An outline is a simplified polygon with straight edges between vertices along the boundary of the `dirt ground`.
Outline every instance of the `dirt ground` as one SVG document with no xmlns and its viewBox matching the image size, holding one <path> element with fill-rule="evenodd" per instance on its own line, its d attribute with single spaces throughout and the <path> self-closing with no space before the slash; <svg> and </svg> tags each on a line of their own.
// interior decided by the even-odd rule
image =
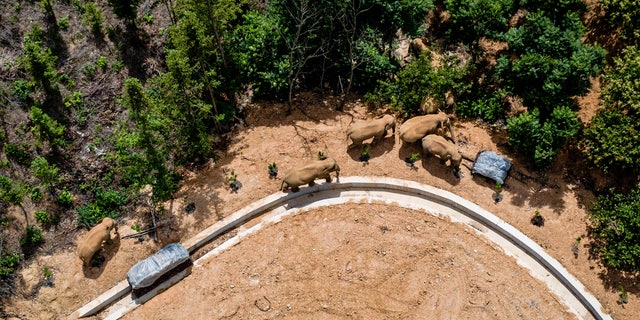
<svg viewBox="0 0 640 320">
<path fill-rule="evenodd" d="M 278 190 L 283 176 L 290 167 L 317 156 L 318 150 L 336 159 L 341 167 L 341 176 L 386 176 L 417 181 L 453 192 L 492 212 L 529 236 L 561 263 L 595 295 L 614 319 L 640 319 L 637 283 L 605 269 L 590 255 L 586 209 L 595 196 L 583 186 L 589 182 L 574 173 L 579 169 L 572 151 L 563 152 L 557 164 L 543 174 L 529 171 L 521 160 L 510 155 L 503 130 L 475 122 L 455 121 L 454 128 L 461 153 L 473 157 L 481 150 L 493 150 L 509 158 L 514 163 L 502 190 L 503 200 L 496 203 L 492 198 L 495 182 L 474 175 L 463 165 L 460 179 L 435 158 L 422 159 L 413 170 L 403 160 L 421 149 L 417 145 L 403 146 L 395 135 L 372 147 L 368 164 L 358 161 L 362 149 L 346 150 L 345 132 L 352 121 L 374 117 L 358 103 L 348 104 L 344 112 L 333 111 L 336 102 L 313 95 L 301 95 L 296 102 L 293 114 L 286 117 L 284 104 L 251 104 L 247 109 L 246 126 L 239 126 L 229 135 L 230 149 L 220 153 L 220 160 L 185 170 L 183 185 L 173 201 L 166 203 L 166 212 L 160 216 L 159 241 L 130 239 L 121 239 L 104 249 L 105 263 L 102 267 L 83 269 L 75 253 L 75 244 L 54 255 L 41 257 L 21 273 L 23 297 L 14 299 L 5 309 L 7 313 L 23 319 L 62 319 L 121 280 L 132 265 L 168 243 L 186 240 L 225 216 Z M 463 227 L 424 213 L 381 205 L 349 204 L 315 210 L 289 218 L 252 236 L 193 271 L 189 277 L 128 315 L 126 319 L 241 319 L 289 317 L 309 319 L 344 318 L 473 318 L 512 319 L 516 317 L 550 319 L 573 318 L 545 287 L 490 244 Z M 134 234 L 133 226 L 142 221 L 120 221 L 120 235 Z M 267 166 L 275 161 L 281 173 L 275 180 L 268 177 Z M 234 173 L 243 186 L 235 193 L 230 189 L 228 179 Z M 531 225 L 531 218 L 537 210 L 546 219 L 543 227 Z M 618 288 L 622 284 L 629 293 L 628 304 L 620 304 Z M 53 272 L 52 280 L 42 285 L 42 271 L 45 266 Z M 195 253 L 195 259 L 212 247 L 211 243 Z"/>
</svg>

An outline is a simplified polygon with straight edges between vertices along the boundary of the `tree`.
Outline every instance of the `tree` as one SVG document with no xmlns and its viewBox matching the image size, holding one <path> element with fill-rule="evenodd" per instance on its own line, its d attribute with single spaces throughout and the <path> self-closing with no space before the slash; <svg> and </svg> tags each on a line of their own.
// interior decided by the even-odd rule
<svg viewBox="0 0 640 320">
<path fill-rule="evenodd" d="M 596 241 L 594 243 L 594 250 L 602 259 L 606 265 L 621 270 L 635 272 L 640 271 L 640 214 L 640 184 L 627 194 L 621 194 L 612 189 L 607 193 L 598 197 L 591 209 L 591 221 L 590 232 Z"/>
<path fill-rule="evenodd" d="M 633 45 L 638 45 L 638 39 L 640 39 L 640 7 L 638 4 L 637 0 L 600 0 L 599 3 L 603 8 L 610 23 L 615 28 L 620 28 L 622 31 L 620 35 L 621 38 L 629 42 Z"/>
<path fill-rule="evenodd" d="M 640 83 L 636 80 L 640 78 L 640 51 L 635 47 L 629 47 L 623 51 L 621 57 L 615 58 L 613 66 L 607 68 L 603 76 L 601 99 L 605 107 L 599 111 L 591 120 L 589 125 L 584 132 L 584 137 L 581 144 L 588 159 L 597 167 L 606 172 L 623 172 L 635 175 L 640 175 Z"/>
</svg>

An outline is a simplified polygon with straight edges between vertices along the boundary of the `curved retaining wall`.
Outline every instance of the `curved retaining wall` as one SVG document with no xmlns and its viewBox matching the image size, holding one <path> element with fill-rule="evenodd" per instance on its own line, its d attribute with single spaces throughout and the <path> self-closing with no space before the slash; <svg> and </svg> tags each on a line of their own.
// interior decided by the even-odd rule
<svg viewBox="0 0 640 320">
<path fill-rule="evenodd" d="M 532 275 L 545 283 L 565 304 L 569 309 L 581 319 L 612 319 L 604 313 L 598 300 L 556 260 L 547 254 L 540 246 L 514 227 L 479 206 L 452 193 L 412 181 L 381 177 L 342 177 L 339 183 L 324 183 L 301 188 L 299 192 L 293 193 L 278 192 L 255 202 L 218 222 L 183 243 L 187 250 L 191 253 L 213 239 L 257 216 L 261 216 L 263 221 L 248 229 L 244 230 L 223 244 L 206 254 L 198 260 L 206 259 L 228 248 L 250 234 L 270 224 L 281 220 L 284 216 L 322 206 L 340 204 L 348 202 L 383 202 L 393 205 L 419 210 L 424 210 L 432 214 L 449 217 L 453 222 L 463 223 L 472 227 L 481 235 L 500 246 L 505 253 L 515 258 L 520 265 L 528 269 Z M 71 318 L 92 315 L 116 300 L 122 299 L 110 308 L 108 319 L 116 319 L 144 302 L 133 300 L 129 297 L 121 298 L 129 293 L 128 285 L 125 280 L 75 312 Z M 199 265 L 197 260 L 195 266 Z"/>
</svg>

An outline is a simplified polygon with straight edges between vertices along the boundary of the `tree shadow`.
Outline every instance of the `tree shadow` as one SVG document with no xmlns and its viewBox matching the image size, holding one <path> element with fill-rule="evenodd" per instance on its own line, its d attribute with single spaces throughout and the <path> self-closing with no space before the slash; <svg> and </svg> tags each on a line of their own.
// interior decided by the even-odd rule
<svg viewBox="0 0 640 320">
<path fill-rule="evenodd" d="M 130 77 L 134 77 L 144 82 L 149 76 L 147 71 L 145 62 L 149 54 L 150 37 L 144 29 L 136 27 L 135 25 L 130 24 L 126 24 L 124 30 L 120 24 L 116 26 L 111 37 L 113 42 L 117 44 L 122 62 L 127 68 Z"/>
<path fill-rule="evenodd" d="M 590 242 L 587 246 L 589 255 L 588 259 L 596 261 L 602 269 L 598 274 L 598 276 L 605 288 L 611 292 L 617 292 L 621 294 L 623 291 L 629 293 L 637 295 L 640 294 L 640 272 L 637 272 L 621 270 L 605 265 L 601 258 L 601 256 L 598 252 L 598 246 L 602 244 L 595 242 Z M 587 236 L 592 239 L 593 239 L 593 230 L 588 227 L 587 230 Z M 620 298 L 617 302 L 619 304 L 623 304 Z"/>
</svg>

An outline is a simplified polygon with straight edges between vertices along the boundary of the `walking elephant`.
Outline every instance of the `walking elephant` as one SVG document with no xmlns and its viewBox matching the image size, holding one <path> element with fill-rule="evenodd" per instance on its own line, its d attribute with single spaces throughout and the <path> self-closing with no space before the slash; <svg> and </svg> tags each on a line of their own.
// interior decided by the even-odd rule
<svg viewBox="0 0 640 320">
<path fill-rule="evenodd" d="M 89 266 L 92 258 L 97 251 L 101 249 L 104 243 L 111 243 L 111 230 L 115 230 L 115 235 L 118 236 L 118 232 L 116 222 L 111 218 L 105 217 L 84 236 L 79 242 L 77 252 L 85 267 Z"/>
<path fill-rule="evenodd" d="M 446 124 L 451 136 L 452 141 L 455 143 L 455 138 L 451 122 L 451 117 L 443 112 L 438 112 L 440 113 L 413 117 L 404 122 L 399 129 L 399 135 L 401 140 L 408 143 L 412 143 L 417 141 L 429 134 L 437 134 L 439 129 L 445 130 L 445 124 Z"/>
<path fill-rule="evenodd" d="M 439 135 L 434 134 L 430 134 L 422 138 L 422 146 L 425 157 L 429 154 L 433 155 L 437 157 L 443 162 L 450 161 L 450 166 L 457 172 L 461 163 L 462 159 L 462 155 L 457 151 L 455 144 L 450 141 Z"/>
<path fill-rule="evenodd" d="M 389 129 L 391 129 L 393 134 L 395 134 L 395 117 L 391 115 L 384 115 L 384 116 L 368 121 L 359 121 L 354 123 L 347 132 L 347 139 L 351 139 L 352 143 L 347 149 L 362 145 L 363 141 L 373 137 L 372 145 L 386 136 Z"/>
<path fill-rule="evenodd" d="M 305 164 L 292 168 L 285 176 L 281 185 L 281 190 L 284 191 L 290 188 L 294 192 L 299 191 L 299 186 L 306 184 L 312 187 L 315 183 L 314 180 L 321 178 L 326 179 L 327 183 L 332 181 L 330 174 L 332 172 L 336 172 L 336 179 L 339 180 L 340 167 L 332 157 L 327 157 L 320 160 L 313 160 Z"/>
</svg>

